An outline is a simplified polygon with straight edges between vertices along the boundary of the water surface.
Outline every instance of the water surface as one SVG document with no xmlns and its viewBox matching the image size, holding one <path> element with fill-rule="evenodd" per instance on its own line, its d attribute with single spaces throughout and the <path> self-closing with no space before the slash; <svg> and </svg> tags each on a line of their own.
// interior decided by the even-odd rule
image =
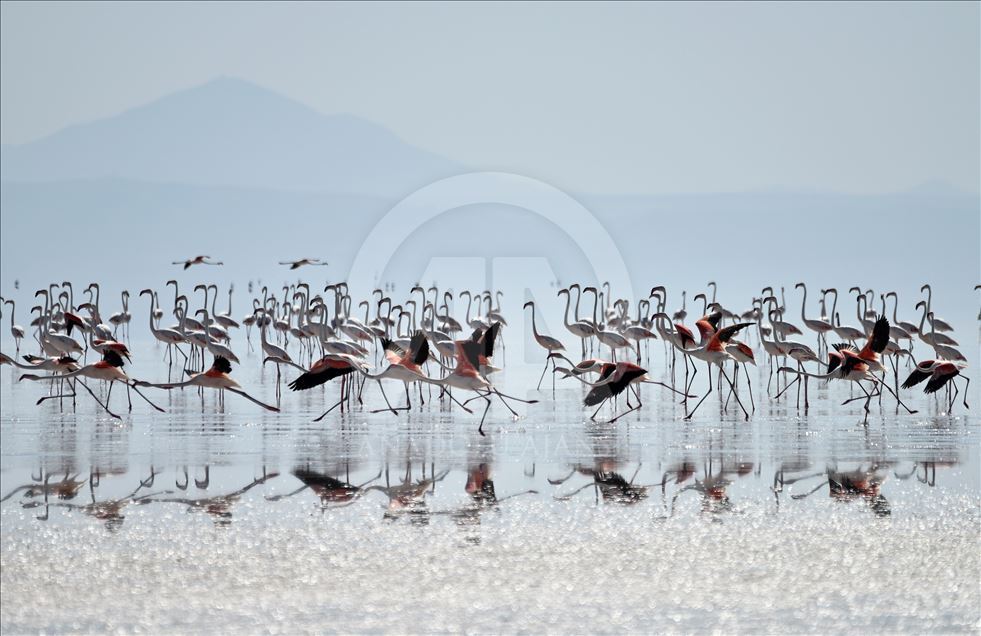
<svg viewBox="0 0 981 636">
<path fill-rule="evenodd" d="M 978 425 L 959 403 L 949 416 L 939 401 L 906 391 L 916 415 L 898 414 L 889 399 L 862 425 L 861 404 L 840 406 L 850 388 L 810 386 L 811 409 L 806 415 L 795 407 L 795 394 L 776 403 L 765 397 L 766 370 L 753 375 L 756 411 L 748 423 L 712 396 L 691 422 L 683 421 L 683 409 L 657 386 L 643 388 L 644 408 L 613 424 L 589 422 L 581 385 L 559 381 L 556 392 L 528 390 L 538 381 L 534 369 L 506 368 L 497 381 L 502 390 L 542 401 L 519 409 L 518 421 L 496 404 L 488 415 L 485 438 L 475 432 L 480 410 L 471 416 L 425 392 L 426 406 L 398 416 L 367 412 L 384 404 L 376 386 L 365 387 L 365 405 L 312 422 L 338 396 L 335 384 L 299 395 L 283 391 L 283 414 L 268 413 L 230 394 L 220 412 L 214 393 L 145 391 L 168 412 L 154 412 L 136 397 L 128 414 L 124 391 L 113 390 L 112 405 L 124 420 L 113 421 L 82 393 L 73 412 L 69 402 L 34 405 L 48 387 L 16 381 L 20 371 L 0 370 L 2 521 L 0 626 L 5 633 L 46 632 L 465 631 L 486 632 L 759 631 L 977 631 L 981 619 Z M 252 353 L 234 373 L 245 389 L 273 403 L 275 372 Z M 163 380 L 162 349 L 148 343 L 135 346 L 133 377 Z M 405 396 L 395 384 L 385 388 L 394 404 Z"/>
</svg>

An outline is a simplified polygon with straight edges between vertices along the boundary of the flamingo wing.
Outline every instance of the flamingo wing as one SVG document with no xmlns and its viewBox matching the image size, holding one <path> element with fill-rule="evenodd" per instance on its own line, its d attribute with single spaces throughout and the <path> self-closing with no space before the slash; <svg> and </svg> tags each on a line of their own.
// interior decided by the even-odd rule
<svg viewBox="0 0 981 636">
<path fill-rule="evenodd" d="M 957 372 L 951 373 L 946 373 L 942 372 L 940 373 L 934 373 L 928 382 L 924 390 L 925 393 L 931 394 L 936 392 L 942 388 L 946 383 L 954 378 Z"/>
<path fill-rule="evenodd" d="M 421 331 L 417 331 L 410 341 L 410 354 L 412 362 L 417 365 L 423 364 L 429 358 L 429 345 L 424 333 Z"/>
<path fill-rule="evenodd" d="M 296 391 L 305 390 L 325 383 L 330 380 L 353 372 L 354 366 L 347 366 L 321 365 L 320 370 L 312 370 L 300 375 L 288 385 L 291 390 Z"/>
<path fill-rule="evenodd" d="M 212 368 L 222 373 L 230 373 L 232 369 L 230 361 L 226 358 L 219 355 L 214 357 Z"/>
<path fill-rule="evenodd" d="M 713 335 L 707 349 L 721 351 L 723 348 L 723 343 L 728 343 L 733 336 L 741 330 L 755 323 L 745 322 L 733 325 L 720 329 Z"/>
<path fill-rule="evenodd" d="M 880 317 L 876 322 L 873 328 L 872 334 L 862 351 L 860 355 L 866 357 L 872 353 L 880 353 L 887 347 L 889 340 L 889 321 L 884 317 Z"/>
<path fill-rule="evenodd" d="M 493 355 L 496 338 L 500 330 L 501 324 L 500 322 L 495 322 L 482 334 L 483 354 L 486 358 L 491 358 Z"/>
<path fill-rule="evenodd" d="M 122 357 L 113 349 L 108 348 L 104 350 L 103 357 L 103 361 L 112 366 L 119 368 L 123 366 L 124 364 Z"/>
<path fill-rule="evenodd" d="M 923 371 L 916 367 L 910 374 L 901 386 L 904 388 L 910 388 L 919 384 L 931 377 L 932 373 L 928 371 Z"/>
</svg>

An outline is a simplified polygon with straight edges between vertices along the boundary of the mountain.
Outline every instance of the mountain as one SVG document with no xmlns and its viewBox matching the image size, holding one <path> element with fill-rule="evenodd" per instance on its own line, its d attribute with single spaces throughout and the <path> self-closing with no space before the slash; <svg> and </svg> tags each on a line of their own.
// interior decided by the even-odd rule
<svg viewBox="0 0 981 636">
<path fill-rule="evenodd" d="M 6 181 L 47 181 L 104 178 L 206 185 L 261 187 L 280 190 L 305 190 L 403 196 L 433 181 L 466 171 L 459 163 L 411 146 L 383 127 L 348 114 L 325 115 L 295 101 L 243 80 L 223 77 L 105 119 L 72 126 L 37 141 L 0 147 L 0 178 Z"/>
</svg>

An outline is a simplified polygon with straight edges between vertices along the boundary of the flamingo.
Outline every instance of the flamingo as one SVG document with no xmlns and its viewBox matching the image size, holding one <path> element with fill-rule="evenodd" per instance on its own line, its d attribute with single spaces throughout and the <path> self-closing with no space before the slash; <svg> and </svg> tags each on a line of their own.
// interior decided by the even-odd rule
<svg viewBox="0 0 981 636">
<path fill-rule="evenodd" d="M 187 380 L 180 382 L 155 384 L 143 381 L 137 382 L 138 386 L 146 386 L 168 390 L 190 386 L 218 389 L 220 398 L 225 390 L 244 397 L 268 411 L 279 412 L 277 407 L 267 404 L 253 397 L 242 390 L 240 385 L 229 375 L 232 369 L 229 361 L 221 356 L 215 356 L 212 365 L 208 370 L 198 373 L 191 373 Z"/>
<path fill-rule="evenodd" d="M 719 367 L 721 373 L 728 383 L 740 407 L 743 411 L 747 422 L 749 418 L 749 414 L 744 407 L 733 384 L 723 368 L 723 364 L 728 361 L 735 360 L 726 347 L 733 336 L 741 330 L 754 324 L 750 322 L 736 324 L 717 330 L 706 343 L 697 348 L 681 349 L 681 352 L 688 356 L 699 359 L 707 363 L 709 370 L 709 376 L 710 388 L 691 412 L 686 415 L 685 420 L 690 419 L 711 392 L 711 365 L 715 364 Z M 688 393 L 688 386 L 684 392 Z"/>
<path fill-rule="evenodd" d="M 279 261 L 279 265 L 290 265 L 290 270 L 295 270 L 306 265 L 317 266 L 326 266 L 329 264 L 318 258 L 303 258 L 295 261 Z"/>
<path fill-rule="evenodd" d="M 536 404 L 539 400 L 526 400 L 501 393 L 479 370 L 486 365 L 481 362 L 487 358 L 487 347 L 493 345 L 493 338 L 488 342 L 473 338 L 456 342 L 456 351 L 457 363 L 452 372 L 443 378 L 421 378 L 422 381 L 439 385 L 447 389 L 455 388 L 476 393 L 474 399 L 481 398 L 485 400 L 486 406 L 478 427 L 478 432 L 481 436 L 485 435 L 482 428 L 492 402 L 490 396 L 495 394 L 516 419 L 519 415 L 508 403 L 505 398 L 529 404 Z M 469 412 L 465 402 L 460 405 Z M 487 330 L 493 335 L 494 327 Z M 447 390 L 448 395 L 453 398 L 452 394 Z"/>
<path fill-rule="evenodd" d="M 600 370 L 600 379 L 596 382 L 590 382 L 571 371 L 561 368 L 555 369 L 569 377 L 574 377 L 585 384 L 592 387 L 585 397 L 583 402 L 584 406 L 597 406 L 590 419 L 594 421 L 602 406 L 610 399 L 622 393 L 629 387 L 637 399 L 637 406 L 631 406 L 628 399 L 628 410 L 612 417 L 607 423 L 613 423 L 624 416 L 643 407 L 639 393 L 632 385 L 642 383 L 656 384 L 688 398 L 686 394 L 676 390 L 666 384 L 648 379 L 647 370 L 633 363 L 621 361 L 617 363 L 604 363 Z"/>
<path fill-rule="evenodd" d="M 227 329 L 240 327 L 239 323 L 231 317 L 232 309 L 232 294 L 234 289 L 234 285 L 229 285 L 228 294 L 228 308 L 226 312 L 219 314 L 214 310 L 214 300 L 212 306 L 212 313 L 216 322 L 218 322 L 223 327 Z"/>
<path fill-rule="evenodd" d="M 953 327 L 947 322 L 937 317 L 931 316 L 931 324 L 934 324 L 937 332 L 950 332 L 954 331 Z M 932 312 L 932 288 L 930 284 L 924 284 L 921 288 L 921 294 L 925 289 L 929 295 L 926 301 L 927 312 Z"/>
<path fill-rule="evenodd" d="M 860 288 L 856 286 L 849 289 L 849 292 L 856 292 L 856 314 L 858 319 L 864 330 L 866 335 L 871 333 L 876 320 L 871 320 L 866 317 L 869 315 L 875 316 L 874 311 L 870 312 L 867 307 L 868 301 L 867 294 L 873 294 L 871 289 L 864 295 Z"/>
<path fill-rule="evenodd" d="M 207 327 L 204 331 L 205 345 L 209 352 L 216 358 L 222 358 L 240 365 L 240 360 L 229 347 L 214 341 L 211 334 L 211 322 L 208 309 L 200 309 L 197 313 L 203 316 L 203 323 Z"/>
<path fill-rule="evenodd" d="M 925 323 L 931 315 L 927 301 L 920 300 L 916 305 L 916 310 L 923 306 L 923 312 L 918 329 L 918 333 L 920 340 L 936 350 L 937 346 L 941 346 L 954 347 L 958 346 L 958 342 L 949 336 L 943 333 L 939 333 L 932 320 L 930 324 L 931 328 L 929 333 L 924 329 Z"/>
<path fill-rule="evenodd" d="M 915 335 L 919 332 L 916 324 L 905 321 L 901 321 L 897 319 L 898 303 L 898 294 L 894 291 L 890 291 L 885 294 L 885 298 L 894 297 L 893 319 L 892 323 L 907 332 L 908 334 Z"/>
<path fill-rule="evenodd" d="M 178 345 L 186 341 L 184 336 L 176 330 L 167 328 L 157 328 L 154 324 L 153 316 L 154 312 L 155 296 L 152 290 L 148 288 L 141 290 L 139 296 L 149 294 L 151 304 L 149 318 L 149 327 L 152 334 L 158 341 L 166 345 L 166 354 L 168 357 L 168 369 L 172 366 L 173 359 L 172 354 L 174 347 L 187 361 L 187 356 L 183 352 Z"/>
<path fill-rule="evenodd" d="M 753 397 L 751 382 L 746 365 L 756 366 L 755 356 L 752 348 L 740 341 L 734 339 L 730 339 L 730 343 L 726 345 L 726 352 L 733 358 L 735 366 L 733 381 L 734 385 L 738 385 L 738 371 L 740 366 L 744 372 L 751 401 L 751 410 L 755 413 L 755 401 Z"/>
<path fill-rule="evenodd" d="M 15 301 L 11 299 L 8 299 L 2 302 L 11 305 L 10 322 L 10 331 L 15 341 L 15 354 L 19 354 L 19 348 L 21 341 L 24 337 L 25 333 L 24 328 L 19 325 L 15 324 Z"/>
<path fill-rule="evenodd" d="M 567 297 L 564 315 L 564 324 L 567 330 L 575 337 L 580 338 L 582 345 L 582 354 L 584 358 L 586 354 L 586 341 L 595 334 L 595 330 L 592 325 L 578 320 L 579 295 L 578 292 L 579 286 L 576 284 L 567 289 L 561 289 L 558 293 L 558 297 L 565 293 Z M 571 290 L 574 286 L 577 290 L 577 299 L 575 313 L 575 322 L 569 322 L 569 312 L 571 301 Z"/>
<path fill-rule="evenodd" d="M 843 340 L 853 343 L 867 336 L 862 330 L 849 326 L 840 326 L 840 317 L 836 309 L 838 297 L 838 290 L 835 288 L 828 288 L 825 293 L 834 293 L 834 299 L 831 314 L 833 325 L 833 330 L 837 337 Z"/>
<path fill-rule="evenodd" d="M 288 387 L 293 391 L 302 391 L 318 386 L 338 377 L 342 377 L 342 388 L 340 400 L 315 419 L 314 422 L 320 421 L 328 414 L 343 403 L 345 399 L 343 381 L 345 376 L 355 372 L 366 372 L 367 368 L 364 362 L 350 355 L 330 353 L 322 357 L 305 372 L 289 383 Z"/>
<path fill-rule="evenodd" d="M 25 355 L 24 358 L 27 364 L 20 363 L 15 359 L 5 354 L 0 354 L 0 358 L 3 364 L 9 364 L 17 368 L 27 370 L 37 370 L 46 371 L 54 373 L 61 373 L 73 371 L 79 369 L 78 360 L 66 355 L 44 358 L 31 355 Z"/>
<path fill-rule="evenodd" d="M 897 341 L 902 340 L 909 340 L 912 345 L 912 337 L 911 333 L 901 326 L 896 324 L 896 311 L 894 306 L 894 316 L 893 321 L 890 325 L 890 338 Z M 880 299 L 882 306 L 882 315 L 886 316 L 886 294 L 880 294 Z"/>
<path fill-rule="evenodd" d="M 822 319 L 807 319 L 805 313 L 807 298 L 807 288 L 804 282 L 799 282 L 794 287 L 803 289 L 803 296 L 801 308 L 801 316 L 802 322 L 807 328 L 816 333 L 820 344 L 823 343 L 826 348 L 826 334 L 833 330 L 833 326 L 828 322 Z"/>
<path fill-rule="evenodd" d="M 958 388 L 954 379 L 958 376 L 963 377 L 966 383 L 963 403 L 964 407 L 969 409 L 967 398 L 970 378 L 961 375 L 960 370 L 966 368 L 966 364 L 941 359 L 925 360 L 920 361 L 901 386 L 905 388 L 911 388 L 929 379 L 923 393 L 930 394 L 935 393 L 945 386 L 948 382 L 955 387 L 955 391 L 948 404 L 948 412 L 950 411 L 958 392 Z"/>
<path fill-rule="evenodd" d="M 554 360 L 549 354 L 565 350 L 564 345 L 557 339 L 547 335 L 540 334 L 537 329 L 535 314 L 535 305 L 534 301 L 528 301 L 523 305 L 523 309 L 530 307 L 532 311 L 532 321 L 533 335 L 539 346 L 546 350 L 547 354 L 545 364 L 536 390 L 540 390 L 540 386 L 548 367 L 549 362 L 552 361 L 554 370 Z M 554 373 L 553 375 L 553 394 L 554 392 Z"/>
<path fill-rule="evenodd" d="M 219 266 L 224 264 L 221 262 L 208 261 L 212 257 L 205 255 L 200 255 L 183 261 L 172 262 L 173 265 L 183 265 L 183 269 L 186 270 L 193 265 L 214 265 Z"/>
<path fill-rule="evenodd" d="M 164 410 L 152 402 L 135 387 L 137 382 L 132 381 L 122 369 L 123 359 L 116 351 L 108 349 L 103 352 L 103 358 L 97 362 L 83 366 L 73 371 L 49 376 L 40 376 L 33 374 L 23 374 L 19 380 L 44 381 L 59 381 L 80 376 L 87 378 L 108 382 L 111 388 L 112 382 L 121 382 L 129 388 L 131 387 L 151 406 L 158 411 L 164 412 Z M 113 412 L 108 408 L 109 395 L 107 394 L 105 405 L 80 378 L 77 383 L 82 385 L 105 411 L 116 420 L 122 418 Z M 36 404 L 40 405 L 44 400 L 66 397 L 75 397 L 74 389 L 70 395 L 51 395 L 40 398 Z M 132 403 L 128 406 L 132 411 Z"/>
<path fill-rule="evenodd" d="M 682 294 L 683 302 L 682 307 L 679 311 L 675 312 L 672 316 L 672 320 L 676 322 L 682 322 L 686 319 L 687 315 L 686 304 L 686 291 L 683 289 Z"/>
<path fill-rule="evenodd" d="M 386 338 L 381 338 L 381 344 L 390 365 L 379 374 L 362 373 L 368 379 L 376 380 L 389 409 L 377 409 L 370 412 L 375 413 L 387 410 L 396 415 L 401 411 L 407 411 L 411 409 L 411 403 L 409 385 L 422 380 L 425 376 L 420 366 L 429 359 L 429 348 L 427 339 L 423 331 L 417 331 L 411 339 L 407 350 L 402 348 L 392 341 Z M 392 407 L 384 391 L 382 379 L 391 379 L 403 382 L 406 395 L 406 406 L 397 409 Z M 422 396 L 420 389 L 420 401 Z"/>
<path fill-rule="evenodd" d="M 938 356 L 947 360 L 966 363 L 968 359 L 953 346 L 946 344 L 934 343 L 933 348 Z M 929 334 L 935 341 L 938 337 L 946 335 L 936 333 L 933 323 L 931 321 L 931 333 Z M 928 316 L 932 319 L 932 311 Z"/>
<path fill-rule="evenodd" d="M 120 326 L 124 326 L 124 336 L 126 336 L 125 326 L 131 321 L 131 315 L 128 309 L 129 292 L 124 289 L 121 293 L 121 302 L 123 309 L 119 312 L 112 314 L 109 319 L 110 324 L 113 325 L 113 337 L 116 338 L 116 334 Z"/>
<path fill-rule="evenodd" d="M 813 374 L 787 367 L 781 367 L 778 371 L 797 375 L 825 380 L 840 379 L 856 383 L 865 395 L 866 401 L 864 406 L 866 423 L 869 413 L 869 404 L 874 394 L 866 390 L 862 382 L 869 381 L 873 387 L 885 387 L 910 414 L 915 414 L 917 410 L 910 410 L 890 387 L 873 374 L 872 370 L 883 370 L 877 355 L 884 350 L 888 343 L 889 322 L 883 317 L 876 322 L 872 334 L 861 351 L 847 344 L 836 344 L 834 352 L 829 352 L 828 371 L 824 374 Z M 842 403 L 847 404 L 853 400 L 849 399 Z"/>
</svg>

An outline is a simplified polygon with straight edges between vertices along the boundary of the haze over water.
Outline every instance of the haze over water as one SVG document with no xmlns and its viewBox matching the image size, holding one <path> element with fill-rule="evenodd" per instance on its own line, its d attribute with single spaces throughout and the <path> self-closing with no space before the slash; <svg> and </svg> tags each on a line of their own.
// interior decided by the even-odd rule
<svg viewBox="0 0 981 636">
<path fill-rule="evenodd" d="M 165 327 L 174 322 L 174 279 L 194 312 L 203 305 L 195 284 L 218 285 L 217 312 L 243 320 L 267 291 L 283 302 L 301 280 L 310 283 L 307 303 L 330 283 L 350 283 L 350 318 L 376 314 L 376 289 L 404 306 L 414 284 L 454 293 L 445 310 L 463 323 L 487 310 L 462 294 L 498 290 L 507 321 L 494 362 L 498 389 L 539 403 L 517 405 L 517 420 L 496 402 L 479 436 L 481 400 L 469 414 L 426 387 L 407 414 L 370 413 L 386 404 L 373 381 L 364 385 L 364 404 L 311 421 L 338 398 L 338 382 L 282 396 L 278 415 L 228 393 L 222 407 L 214 391 L 143 389 L 166 413 L 115 386 L 111 419 L 88 394 L 36 404 L 50 389 L 0 365 L 0 633 L 490 632 L 497 633 L 977 633 L 981 628 L 981 482 L 978 284 L 981 279 L 981 15 L 980 3 L 170 3 L 2 2 L 0 17 L 0 295 L 17 303 L 0 307 L 0 352 L 15 356 L 11 322 L 28 327 L 19 354 L 35 353 L 36 290 L 72 283 L 72 308 L 93 299 L 108 319 L 129 291 L 131 377 L 159 383 L 169 378 L 163 350 L 149 335 L 147 286 L 159 292 Z M 811 381 L 806 414 L 793 390 L 778 401 L 766 394 L 769 368 L 754 327 L 739 335 L 755 347 L 750 418 L 713 393 L 689 423 L 674 394 L 644 383 L 642 408 L 609 425 L 610 405 L 592 422 L 581 383 L 550 377 L 535 391 L 544 357 L 523 302 L 535 300 L 538 331 L 559 338 L 577 361 L 580 345 L 563 326 L 568 317 L 607 321 L 587 300 L 568 309 L 559 291 L 577 282 L 628 302 L 627 317 L 642 319 L 651 286 L 666 286 L 665 312 L 686 308 L 691 327 L 710 282 L 711 298 L 738 315 L 771 290 L 790 323 L 821 316 L 852 326 L 866 318 L 849 288 L 871 291 L 868 308 L 902 320 L 921 325 L 928 282 L 933 312 L 953 326 L 973 387 L 946 412 L 945 392 L 901 391 L 915 415 L 900 411 L 891 397 L 873 401 L 867 422 L 853 386 Z M 276 403 L 275 370 L 233 329 L 234 378 L 257 399 Z M 663 342 L 652 341 L 642 363 L 653 379 L 669 381 Z M 293 271 L 280 261 L 321 258 L 329 265 Z M 838 288 L 837 305 L 817 306 L 821 289 Z M 201 254 L 222 266 L 172 265 Z M 912 352 L 919 361 L 936 355 L 918 339 Z M 386 395 L 401 405 L 402 386 L 392 381 Z M 703 363 L 693 393 L 709 390 Z M 97 301 L 82 290 L 93 281 L 102 285 Z M 385 365 L 373 342 L 369 364 Z"/>
</svg>

